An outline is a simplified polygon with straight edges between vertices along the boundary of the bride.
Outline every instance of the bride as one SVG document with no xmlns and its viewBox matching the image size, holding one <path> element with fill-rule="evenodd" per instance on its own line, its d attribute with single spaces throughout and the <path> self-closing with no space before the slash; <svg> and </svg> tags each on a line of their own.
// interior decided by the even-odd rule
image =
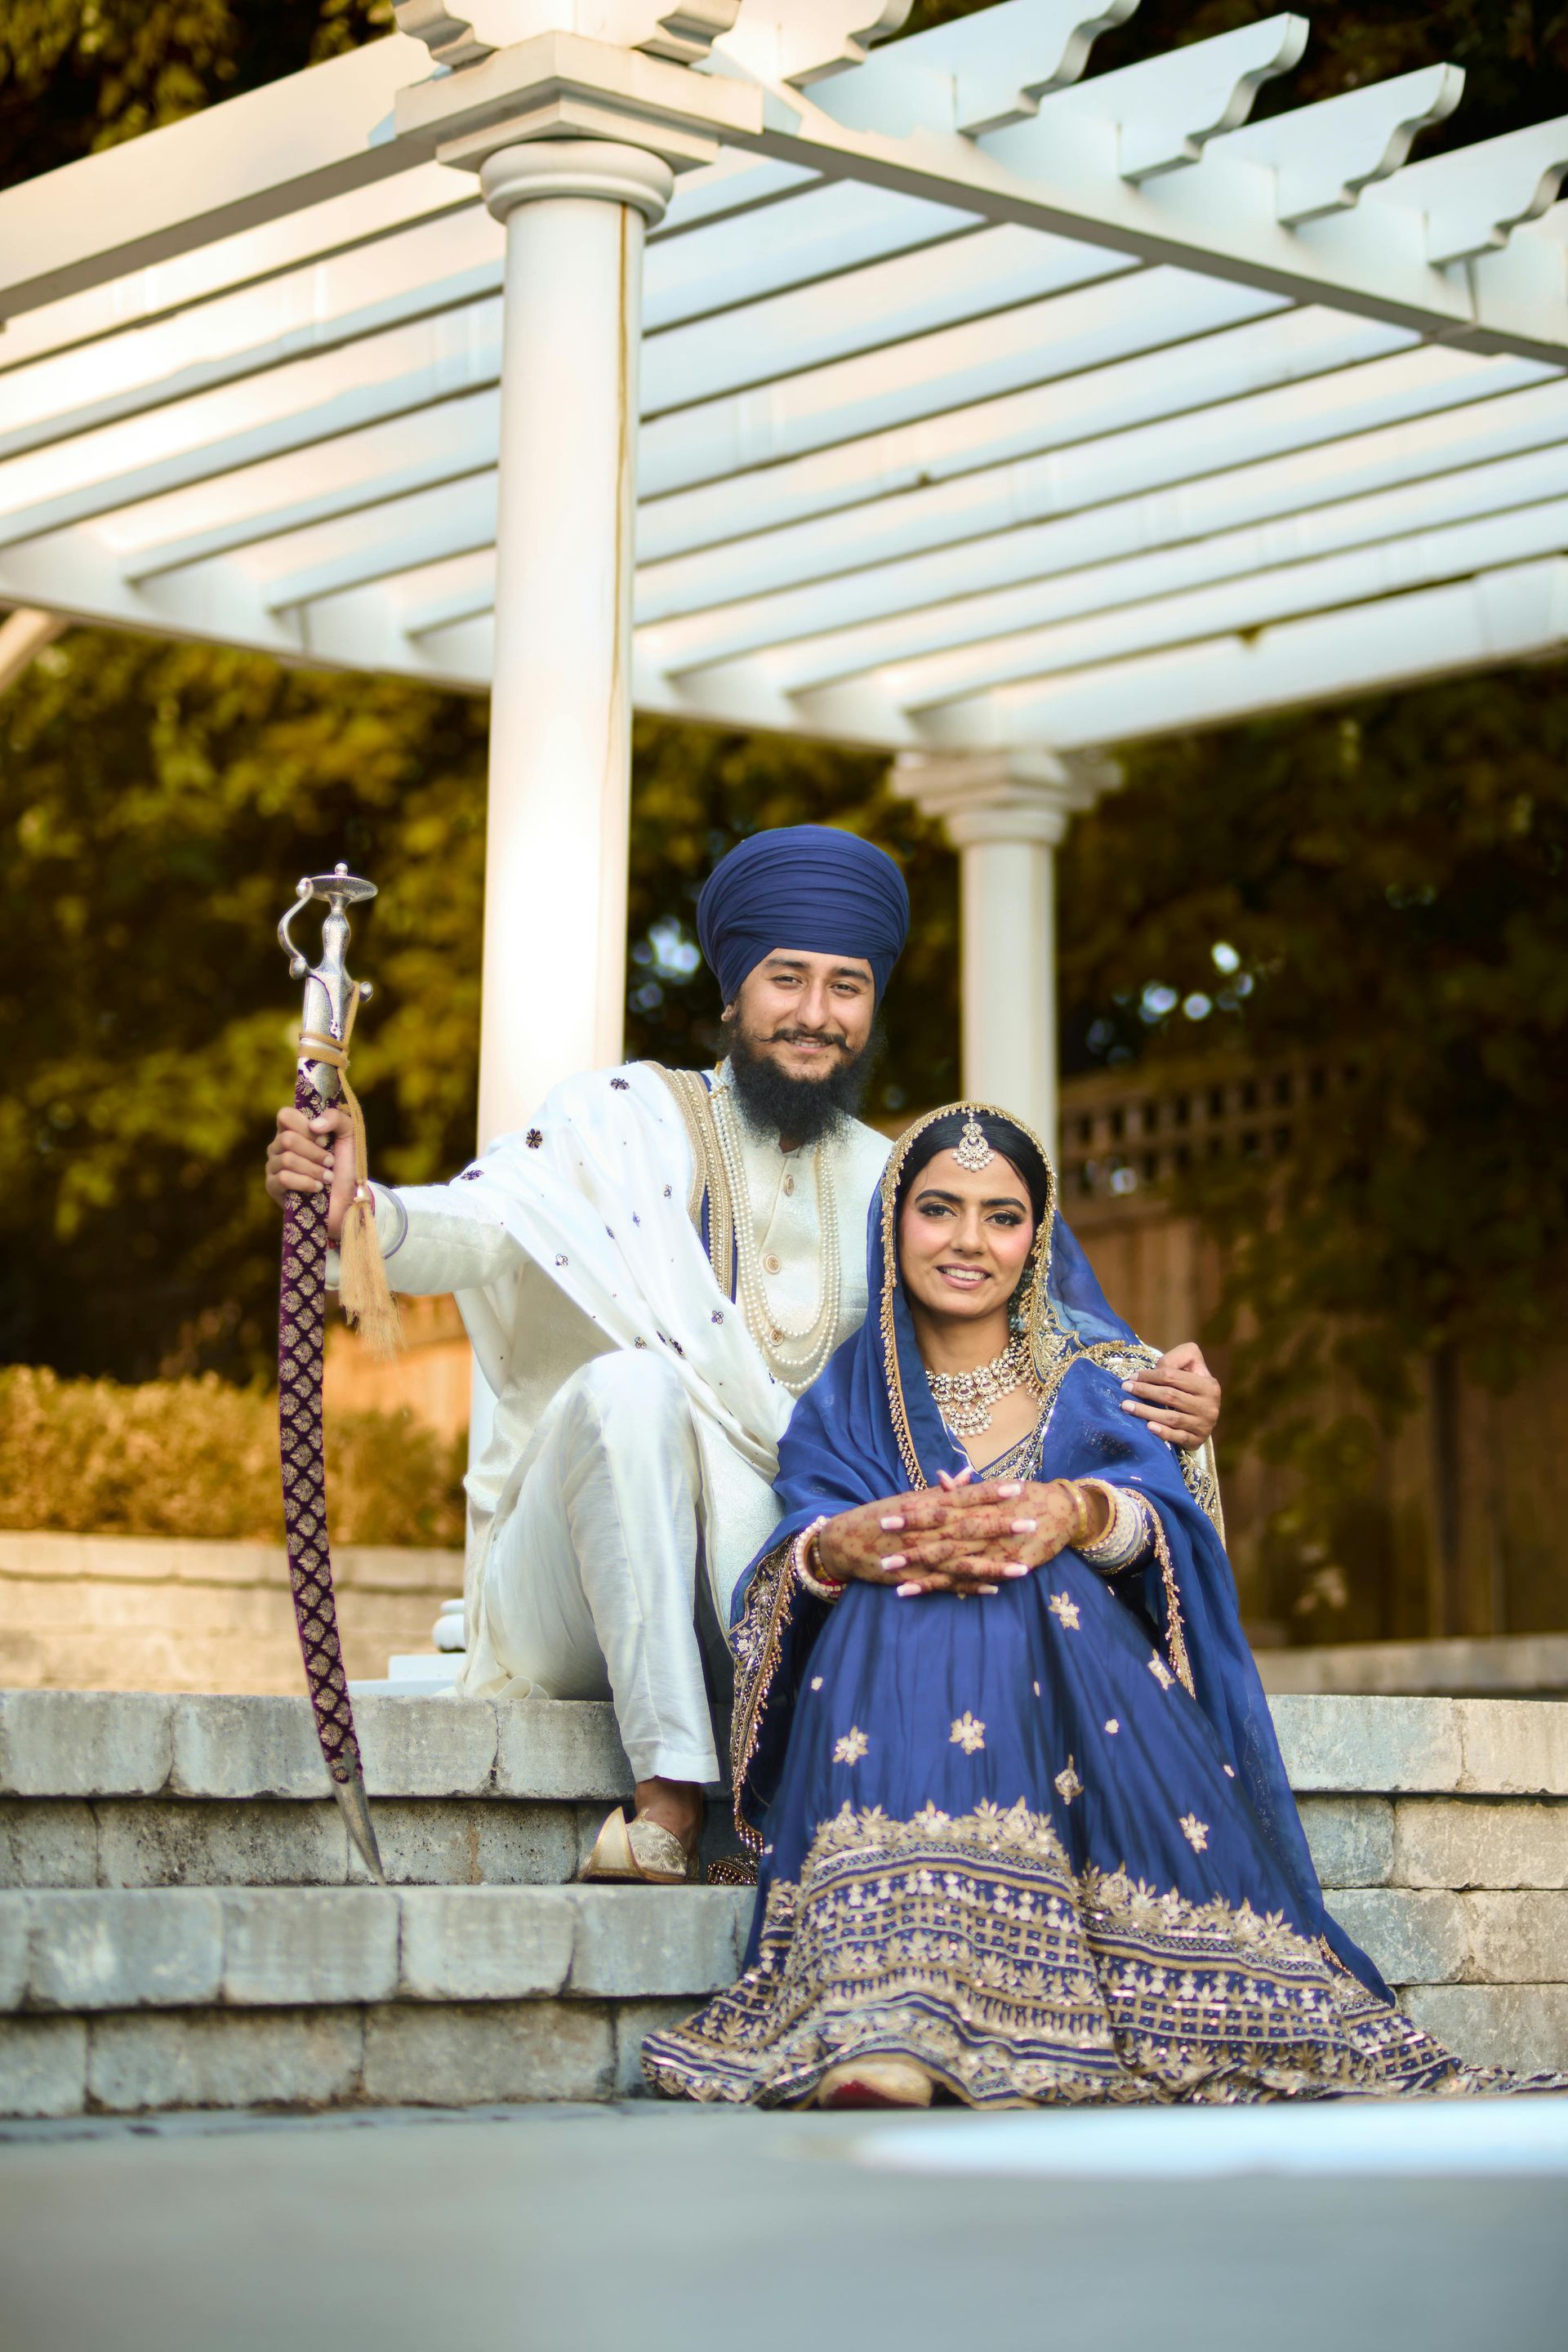
<svg viewBox="0 0 1568 2352">
<path fill-rule="evenodd" d="M 936 2092 L 980 2107 L 1063 2101 L 1213 2101 L 1502 2087 L 1457 2061 L 1398 2013 L 1375 1968 L 1327 1916 L 1239 1617 L 1212 1479 L 1122 1411 L 1121 1382 L 1150 1359 L 1105 1299 L 1055 1206 L 1055 1179 L 1037 1138 L 985 1106 L 964 1103 L 916 1122 L 896 1146 L 871 1215 L 868 1319 L 796 1408 L 780 1452 L 781 1528 L 736 1594 L 733 1767 L 737 1826 L 759 1864 L 759 1899 L 742 1979 L 685 2025 L 648 2038 L 643 2064 L 655 2089 L 688 2099 L 924 2106 Z M 1015 1558 L 1004 1570 L 974 1565 L 964 1535 L 914 1572 L 900 1543 L 931 1516 L 931 1487 L 964 1490 L 949 1520 L 973 1543 L 1004 1528 Z"/>
</svg>

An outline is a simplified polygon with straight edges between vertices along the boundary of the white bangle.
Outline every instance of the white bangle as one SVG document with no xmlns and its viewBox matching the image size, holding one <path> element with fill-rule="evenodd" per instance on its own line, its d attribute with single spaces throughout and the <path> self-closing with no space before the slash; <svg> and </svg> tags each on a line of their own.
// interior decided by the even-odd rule
<svg viewBox="0 0 1568 2352">
<path fill-rule="evenodd" d="M 1110 1512 L 1106 1530 L 1098 1538 L 1077 1546 L 1080 1559 L 1102 1575 L 1114 1575 L 1132 1564 L 1150 1546 L 1152 1532 L 1148 1517 L 1151 1507 L 1145 1496 L 1100 1480 L 1083 1481 L 1082 1485 L 1105 1497 Z"/>
<path fill-rule="evenodd" d="M 820 1516 L 797 1536 L 792 1548 L 792 1563 L 795 1574 L 804 1590 L 818 1600 L 830 1604 L 841 1598 L 845 1588 L 838 1580 L 820 1579 L 813 1573 L 810 1564 L 812 1549 L 822 1528 L 827 1524 L 828 1515 Z"/>
</svg>

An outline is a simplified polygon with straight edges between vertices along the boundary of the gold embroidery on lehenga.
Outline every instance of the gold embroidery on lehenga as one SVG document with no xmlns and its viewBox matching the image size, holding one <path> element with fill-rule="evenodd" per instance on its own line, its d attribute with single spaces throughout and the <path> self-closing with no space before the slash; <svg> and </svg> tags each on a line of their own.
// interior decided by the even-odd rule
<svg viewBox="0 0 1568 2352">
<path fill-rule="evenodd" d="M 1181 1818 L 1180 1824 L 1183 1833 L 1195 1853 L 1203 1853 L 1207 1848 L 1209 1825 L 1199 1821 L 1194 1812 L 1190 1811 Z"/>
<path fill-rule="evenodd" d="M 1064 1593 L 1053 1593 L 1047 1605 L 1050 1612 L 1059 1620 L 1065 1630 L 1079 1630 L 1080 1615 L 1079 1605 Z"/>
<path fill-rule="evenodd" d="M 1084 1785 L 1077 1772 L 1073 1757 L 1069 1754 L 1067 1766 L 1054 1777 L 1054 1784 L 1065 1805 L 1070 1806 L 1075 1798 L 1083 1793 Z"/>
<path fill-rule="evenodd" d="M 835 1762 L 852 1766 L 857 1763 L 868 1752 L 869 1743 L 866 1735 L 857 1727 L 852 1726 L 848 1733 L 838 1738 L 834 1747 L 833 1759 Z"/>
<path fill-rule="evenodd" d="M 1174 1678 L 1156 1651 L 1148 1663 L 1148 1669 L 1154 1677 L 1162 1689 L 1168 1691 L 1173 1685 Z"/>
<path fill-rule="evenodd" d="M 950 1744 L 959 1745 L 966 1754 L 973 1754 L 984 1748 L 984 1722 L 975 1718 L 967 1709 L 962 1717 L 952 1720 L 950 1736 Z"/>
<path fill-rule="evenodd" d="M 755 1965 L 686 2024 L 648 2037 L 643 2064 L 655 2088 L 692 2099 L 787 2105 L 807 2098 L 829 2065 L 868 2054 L 910 2055 L 972 2105 L 1190 2100 L 1224 2103 L 1287 2096 L 1472 2091 L 1502 2087 L 1502 2078 L 1462 2065 L 1277 1915 L 1153 1888 L 1123 1872 L 1074 1871 L 1051 1822 L 1021 1802 L 949 1816 L 930 1804 L 909 1822 L 847 1804 L 819 1828 L 795 1881 L 770 1887 Z"/>
</svg>

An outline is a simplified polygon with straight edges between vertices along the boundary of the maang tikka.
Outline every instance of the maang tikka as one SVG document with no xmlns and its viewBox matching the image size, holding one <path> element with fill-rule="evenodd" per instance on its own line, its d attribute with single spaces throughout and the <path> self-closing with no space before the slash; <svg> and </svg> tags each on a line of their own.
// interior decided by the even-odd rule
<svg viewBox="0 0 1568 2352">
<path fill-rule="evenodd" d="M 971 1112 L 963 1129 L 953 1155 L 959 1165 L 970 1172 L 980 1172 L 989 1166 L 996 1156 L 989 1143 L 976 1116 Z"/>
</svg>

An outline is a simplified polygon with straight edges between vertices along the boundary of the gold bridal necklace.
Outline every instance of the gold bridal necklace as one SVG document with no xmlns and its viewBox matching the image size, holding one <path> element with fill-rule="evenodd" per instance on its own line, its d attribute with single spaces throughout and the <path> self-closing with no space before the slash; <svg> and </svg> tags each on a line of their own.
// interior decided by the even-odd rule
<svg viewBox="0 0 1568 2352">
<path fill-rule="evenodd" d="M 964 1438 L 982 1433 L 991 1426 L 993 1407 L 1001 1399 L 1024 1386 L 1037 1386 L 1026 1336 L 1021 1332 L 1014 1334 L 1002 1352 L 984 1365 L 962 1372 L 940 1373 L 926 1370 L 927 1382 L 944 1423 L 954 1435 Z"/>
<path fill-rule="evenodd" d="M 991 1426 L 994 1404 L 1026 1385 L 1038 1387 L 1026 1335 L 1021 1331 L 1013 1333 L 1004 1349 L 986 1364 L 958 1373 L 938 1373 L 926 1370 L 927 1382 L 945 1424 L 953 1434 L 963 1439 L 982 1433 Z M 975 1115 L 971 1111 L 952 1156 L 971 1173 L 984 1171 L 995 1156 Z"/>
</svg>

